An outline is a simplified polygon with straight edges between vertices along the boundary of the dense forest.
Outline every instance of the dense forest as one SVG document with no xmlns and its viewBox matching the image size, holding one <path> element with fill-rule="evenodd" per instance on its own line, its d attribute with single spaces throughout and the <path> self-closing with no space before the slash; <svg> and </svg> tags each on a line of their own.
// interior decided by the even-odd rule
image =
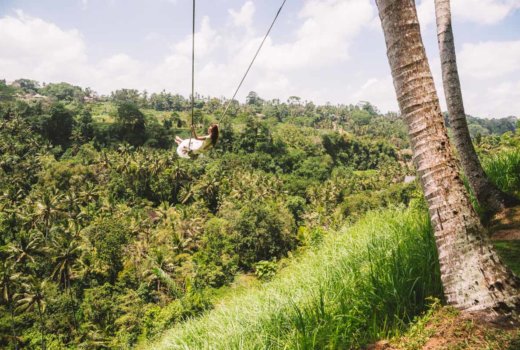
<svg viewBox="0 0 520 350">
<path fill-rule="evenodd" d="M 293 95 L 286 101 L 264 99 L 250 91 L 244 104 L 233 100 L 228 118 L 219 120 L 225 101 L 221 99 L 196 95 L 194 121 L 196 129 L 202 132 L 213 122 L 220 122 L 220 138 L 214 150 L 194 160 L 180 159 L 175 152 L 175 135 L 189 136 L 191 119 L 189 99 L 179 95 L 123 89 L 106 96 L 66 83 L 44 84 L 22 78 L 12 83 L 0 82 L 0 299 L 0 348 L 124 348 L 153 337 L 176 324 L 214 307 L 215 299 L 240 275 L 254 276 L 260 281 L 272 279 L 288 256 L 295 256 L 319 244 L 333 231 L 375 209 L 387 207 L 424 206 L 420 188 L 409 176 L 415 175 L 406 127 L 399 113 L 382 114 L 368 102 L 351 105 L 317 105 Z M 517 118 L 483 119 L 469 117 L 468 122 L 476 147 L 493 182 L 506 192 L 520 194 L 520 138 Z"/>
</svg>

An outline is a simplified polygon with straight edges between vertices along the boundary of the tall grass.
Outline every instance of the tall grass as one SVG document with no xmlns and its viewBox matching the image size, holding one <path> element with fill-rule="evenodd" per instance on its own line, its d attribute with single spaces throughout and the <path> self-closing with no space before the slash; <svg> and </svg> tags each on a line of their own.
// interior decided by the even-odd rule
<svg viewBox="0 0 520 350">
<path fill-rule="evenodd" d="M 320 247 L 306 252 L 297 257 L 272 281 L 229 300 L 204 316 L 181 324 L 168 332 L 156 343 L 141 346 L 142 348 L 159 349 L 340 349 L 357 348 L 377 339 L 398 333 L 409 320 L 424 309 L 427 296 L 441 296 L 441 286 L 436 251 L 427 214 L 416 210 L 393 209 L 369 214 L 355 225 L 339 233 L 328 235 Z"/>
<path fill-rule="evenodd" d="M 502 190 L 507 193 L 512 193 L 520 196 L 520 149 L 512 149 L 510 150 L 506 150 L 496 154 L 488 158 L 483 159 L 483 166 L 486 173 L 490 180 Z"/>
</svg>

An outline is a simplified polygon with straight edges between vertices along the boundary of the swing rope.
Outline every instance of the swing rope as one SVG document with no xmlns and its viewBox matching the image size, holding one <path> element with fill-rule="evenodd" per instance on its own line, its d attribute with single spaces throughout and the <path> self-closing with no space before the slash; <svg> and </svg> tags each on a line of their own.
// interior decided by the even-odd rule
<svg viewBox="0 0 520 350">
<path fill-rule="evenodd" d="M 247 69 L 241 79 L 231 99 L 227 103 L 225 107 L 224 111 L 218 122 L 222 123 L 225 118 L 230 107 L 253 65 L 262 48 L 279 16 L 287 0 L 283 0 L 283 1 L 276 14 L 264 37 L 256 51 L 254 56 L 249 64 Z M 195 75 L 195 18 L 196 0 L 193 0 L 192 23 L 192 67 L 191 76 L 192 80 L 191 89 L 191 128 L 193 134 L 194 126 L 194 108 L 195 98 L 194 94 L 195 88 L 194 89 Z M 190 136 L 190 140 L 188 148 L 191 149 L 191 143 L 192 139 Z"/>
<path fill-rule="evenodd" d="M 192 79 L 191 86 L 191 132 L 192 134 L 189 141 L 188 149 L 191 149 L 191 145 L 192 139 L 195 135 L 194 134 L 194 96 L 194 92 L 195 70 L 195 20 L 196 0 L 193 0 L 192 21 L 192 60 L 191 81 Z"/>
<path fill-rule="evenodd" d="M 220 118 L 219 123 L 222 123 L 227 114 L 228 110 L 236 96 L 238 92 L 246 78 L 259 53 L 263 46 L 272 29 L 280 14 L 287 0 L 283 0 L 283 1 L 274 18 L 264 37 L 259 46 L 246 71 L 236 89 L 232 97 L 228 102 L 221 117 Z"/>
</svg>

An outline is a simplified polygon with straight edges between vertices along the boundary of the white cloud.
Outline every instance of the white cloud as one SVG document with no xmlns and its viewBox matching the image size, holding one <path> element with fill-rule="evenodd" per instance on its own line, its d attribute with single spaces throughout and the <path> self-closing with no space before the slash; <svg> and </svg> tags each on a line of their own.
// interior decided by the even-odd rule
<svg viewBox="0 0 520 350">
<path fill-rule="evenodd" d="M 214 29 L 212 29 L 210 24 L 210 20 L 208 16 L 203 16 L 201 24 L 201 29 L 196 33 L 195 38 L 195 47 L 197 58 L 204 57 L 208 55 L 219 45 L 221 38 Z M 175 45 L 174 44 L 174 49 L 176 53 L 187 56 L 191 57 L 192 47 L 192 36 L 190 35 L 183 40 Z"/>
<path fill-rule="evenodd" d="M 517 117 L 520 113 L 520 78 L 516 81 L 508 81 L 501 83 L 496 86 L 490 87 L 487 90 L 486 98 L 488 102 L 488 107 L 486 110 L 488 116 L 497 116 L 497 111 L 499 116 L 507 116 L 513 113 L 510 111 L 515 111 Z"/>
<path fill-rule="evenodd" d="M 363 28 L 369 26 L 374 16 L 374 8 L 368 0 L 352 0 L 348 1 L 334 0 L 311 0 L 306 2 L 299 15 L 303 22 L 296 32 L 296 37 L 293 42 L 281 44 L 274 44 L 271 39 L 266 42 L 266 46 L 262 55 L 259 59 L 259 64 L 266 68 L 285 70 L 324 66 L 333 62 L 344 61 L 349 57 L 349 47 L 352 40 L 360 33 Z M 258 46 L 259 37 L 256 43 L 250 43 L 254 46 Z"/>
<path fill-rule="evenodd" d="M 123 53 L 118 53 L 95 62 L 88 60 L 86 45 L 78 30 L 66 30 L 46 21 L 19 12 L 14 16 L 8 16 L 0 19 L 0 71 L 5 72 L 5 78 L 12 80 L 24 76 L 43 81 L 66 81 L 85 86 L 90 86 L 102 93 L 107 93 L 111 90 L 124 87 L 144 89 L 155 91 L 164 89 L 187 94 L 191 83 L 190 71 L 191 53 L 191 35 L 176 43 L 171 43 L 170 52 L 156 62 L 139 61 Z M 324 86 L 311 88 L 294 86 L 292 77 L 284 71 L 303 72 L 310 67 L 318 69 L 334 62 L 347 60 L 350 42 L 374 16 L 374 9 L 368 0 L 352 0 L 348 1 L 330 0 L 323 1 L 309 0 L 304 5 L 298 16 L 300 24 L 296 26 L 292 41 L 277 43 L 269 38 L 243 89 L 255 89 L 264 96 L 279 97 L 287 91 L 297 94 L 302 90 L 314 95 L 313 90 L 324 90 Z M 196 36 L 196 85 L 199 92 L 205 94 L 230 96 L 248 65 L 262 37 L 254 37 L 253 30 L 240 30 L 252 24 L 255 8 L 253 2 L 247 0 L 239 10 L 228 10 L 233 27 L 226 27 L 217 32 L 211 25 L 209 17 L 202 18 Z M 307 81 L 316 79 L 309 75 Z M 147 35 L 148 39 L 153 39 L 153 35 Z"/>
<path fill-rule="evenodd" d="M 357 91 L 349 96 L 348 99 L 351 103 L 356 103 L 360 101 L 368 101 L 374 104 L 382 111 L 398 111 L 398 106 L 395 91 L 393 84 L 392 77 L 390 76 L 386 76 L 381 78 L 370 78 L 359 88 L 356 87 Z"/>
<path fill-rule="evenodd" d="M 235 11 L 234 9 L 229 9 L 228 12 L 232 19 L 233 24 L 238 27 L 244 27 L 250 29 L 252 25 L 253 21 L 253 17 L 255 12 L 255 4 L 251 1 L 246 1 L 239 11 Z"/>
<path fill-rule="evenodd" d="M 485 79 L 501 77 L 520 70 L 520 41 L 508 41 L 500 42 L 491 41 L 473 44 L 471 43 L 466 43 L 462 46 L 462 50 L 457 55 L 458 63 L 461 74 L 468 77 L 479 79 Z"/>
<path fill-rule="evenodd" d="M 510 80 L 504 81 L 488 82 L 488 83 L 476 86 L 469 84 L 469 81 L 462 80 L 462 91 L 464 99 L 464 104 L 466 113 L 475 116 L 497 118 L 513 115 L 520 116 L 520 76 Z M 471 86 L 473 88 L 464 88 Z"/>
<path fill-rule="evenodd" d="M 80 74 L 81 67 L 85 65 L 87 60 L 83 39 L 77 30 L 63 30 L 51 23 L 27 15 L 21 11 L 17 11 L 15 16 L 7 16 L 0 19 L 0 44 L 2 48 L 0 56 L 0 71 L 9 79 L 15 79 L 23 76 L 41 80 L 48 79 L 69 79 L 76 80 Z"/>
<path fill-rule="evenodd" d="M 496 117 L 520 114 L 520 65 L 520 41 L 490 41 L 472 44 L 468 43 L 463 45 L 461 50 L 457 54 L 457 58 L 466 110 L 468 114 Z"/>
<path fill-rule="evenodd" d="M 488 25 L 496 24 L 520 7 L 520 0 L 457 0 L 451 2 L 452 17 L 462 21 Z M 433 0 L 422 0 L 417 8 L 420 24 L 424 27 L 435 23 L 435 12 Z"/>
</svg>

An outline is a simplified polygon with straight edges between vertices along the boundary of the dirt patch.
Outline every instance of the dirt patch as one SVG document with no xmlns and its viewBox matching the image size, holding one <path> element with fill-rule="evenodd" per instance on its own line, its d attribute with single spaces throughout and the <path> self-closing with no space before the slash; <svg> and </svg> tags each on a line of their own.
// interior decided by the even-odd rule
<svg viewBox="0 0 520 350">
<path fill-rule="evenodd" d="M 490 229 L 495 229 L 518 228 L 520 227 L 520 206 L 515 206 L 517 207 L 507 208 L 499 213 L 496 214 L 490 222 L 489 225 Z"/>
<path fill-rule="evenodd" d="M 520 229 L 515 228 L 513 229 L 504 229 L 493 232 L 492 237 L 491 235 L 492 240 L 520 240 Z"/>
<path fill-rule="evenodd" d="M 495 215 L 495 216 L 491 221 L 489 225 L 489 230 L 492 240 L 520 240 L 520 206 L 516 206 L 518 207 L 509 208 Z"/>
<path fill-rule="evenodd" d="M 520 350 L 520 328 L 503 324 L 499 325 L 485 321 L 478 315 L 464 315 L 449 307 L 441 307 L 416 320 L 402 337 L 396 338 L 389 341 L 380 341 L 366 348 L 373 350 L 483 350 Z"/>
</svg>

